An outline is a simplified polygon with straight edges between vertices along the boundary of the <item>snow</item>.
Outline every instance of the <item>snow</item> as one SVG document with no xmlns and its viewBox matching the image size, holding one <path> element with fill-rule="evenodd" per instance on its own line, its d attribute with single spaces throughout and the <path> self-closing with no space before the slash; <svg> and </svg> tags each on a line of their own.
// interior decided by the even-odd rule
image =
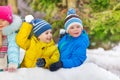
<svg viewBox="0 0 120 80">
<path fill-rule="evenodd" d="M 78 67 L 73 68 L 69 69 L 64 69 L 62 68 L 57 71 L 53 72 L 50 71 L 46 69 L 40 68 L 21 68 L 17 70 L 18 71 L 13 73 L 7 72 L 0 72 L 0 78 L 1 76 L 0 80 L 120 80 L 120 52 L 119 54 L 120 50 L 119 51 L 120 47 L 120 44 L 117 45 L 117 46 L 110 50 L 105 51 L 105 50 L 101 48 L 95 49 L 88 49 L 87 52 L 87 57 L 88 57 L 84 64 Z M 21 54 L 20 60 L 22 61 L 24 54 L 24 52 L 21 48 L 21 52 L 20 56 Z"/>
</svg>

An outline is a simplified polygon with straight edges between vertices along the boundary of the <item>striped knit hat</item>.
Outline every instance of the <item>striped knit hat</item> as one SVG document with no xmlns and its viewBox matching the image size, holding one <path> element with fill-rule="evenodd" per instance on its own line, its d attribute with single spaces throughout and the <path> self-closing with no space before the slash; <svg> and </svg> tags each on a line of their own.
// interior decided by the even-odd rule
<svg viewBox="0 0 120 80">
<path fill-rule="evenodd" d="M 67 13 L 67 17 L 65 19 L 65 23 L 64 27 L 67 33 L 68 33 L 68 29 L 69 29 L 71 25 L 76 24 L 80 25 L 83 29 L 83 27 L 82 22 L 78 15 L 77 15 L 75 10 L 72 8 L 70 8 Z"/>
<path fill-rule="evenodd" d="M 50 29 L 52 29 L 50 24 L 44 20 L 40 19 L 35 19 L 31 22 L 33 25 L 33 31 L 36 37 L 37 37 L 47 30 Z"/>
</svg>

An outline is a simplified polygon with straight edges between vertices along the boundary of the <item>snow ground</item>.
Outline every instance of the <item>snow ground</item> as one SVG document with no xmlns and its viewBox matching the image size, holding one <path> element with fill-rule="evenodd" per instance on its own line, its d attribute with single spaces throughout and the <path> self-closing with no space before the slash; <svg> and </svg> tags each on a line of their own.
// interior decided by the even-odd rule
<svg viewBox="0 0 120 80">
<path fill-rule="evenodd" d="M 78 67 L 69 69 L 65 69 L 61 68 L 60 70 L 53 72 L 50 71 L 46 69 L 40 68 L 22 68 L 18 69 L 18 71 L 13 73 L 5 72 L 0 72 L 0 78 L 1 76 L 0 80 L 120 80 L 120 52 L 119 54 L 120 50 L 119 51 L 120 47 L 120 44 L 117 44 L 119 45 L 110 50 L 106 51 L 105 50 L 101 48 L 95 49 L 90 49 L 92 50 L 88 49 L 87 51 L 87 55 L 88 57 L 85 63 L 82 65 Z M 24 51 L 22 49 L 21 52 L 21 56 L 20 60 L 22 61 L 24 55 Z"/>
</svg>

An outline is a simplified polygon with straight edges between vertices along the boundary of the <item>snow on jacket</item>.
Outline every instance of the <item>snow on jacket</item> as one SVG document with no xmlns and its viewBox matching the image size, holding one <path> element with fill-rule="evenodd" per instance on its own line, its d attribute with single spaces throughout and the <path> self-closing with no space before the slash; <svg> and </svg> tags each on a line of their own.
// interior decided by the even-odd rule
<svg viewBox="0 0 120 80">
<path fill-rule="evenodd" d="M 58 49 L 53 40 L 49 43 L 48 44 L 46 43 L 40 42 L 33 34 L 30 39 L 29 37 L 28 39 L 30 32 L 31 34 L 32 29 L 32 25 L 26 22 L 23 22 L 23 23 L 19 32 L 17 35 L 16 40 L 17 40 L 17 44 L 26 51 L 24 58 L 21 64 L 21 67 L 28 67 L 26 68 L 34 67 L 36 66 L 36 62 L 38 58 L 44 58 L 46 62 L 45 67 L 45 68 L 49 68 L 50 64 L 54 63 L 55 62 L 59 61 L 60 54 L 59 53 Z"/>
<path fill-rule="evenodd" d="M 22 23 L 22 19 L 18 16 L 17 15 L 13 15 L 13 22 L 8 26 L 4 28 L 3 29 L 2 31 L 3 35 L 7 36 L 8 44 L 8 49 L 7 53 L 8 57 L 8 63 L 17 64 L 19 67 L 20 61 L 19 59 L 21 58 L 19 58 L 20 56 L 19 57 L 20 53 L 20 49 L 18 45 L 16 43 L 16 36 L 17 32 L 19 29 Z"/>
<path fill-rule="evenodd" d="M 89 45 L 89 39 L 87 34 L 85 30 L 83 30 L 81 35 L 78 37 L 77 38 L 73 37 L 72 37 L 68 34 L 66 34 L 63 38 L 62 37 L 58 43 L 58 47 L 60 52 L 60 60 L 62 61 L 63 65 L 64 68 L 68 68 L 75 67 L 80 65 L 85 61 L 87 57 L 86 54 L 86 50 Z"/>
</svg>

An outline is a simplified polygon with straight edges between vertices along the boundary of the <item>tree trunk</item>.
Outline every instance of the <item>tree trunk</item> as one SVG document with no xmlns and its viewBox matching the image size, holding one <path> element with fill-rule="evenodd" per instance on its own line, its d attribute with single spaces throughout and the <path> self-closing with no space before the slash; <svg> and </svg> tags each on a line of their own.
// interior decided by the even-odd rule
<svg viewBox="0 0 120 80">
<path fill-rule="evenodd" d="M 5 5 L 6 5 L 6 0 L 0 0 L 0 6 Z"/>
<path fill-rule="evenodd" d="M 62 0 L 62 5 L 63 7 L 67 6 L 67 0 Z"/>
<path fill-rule="evenodd" d="M 76 8 L 76 0 L 67 0 L 68 9 L 71 8 Z"/>
<path fill-rule="evenodd" d="M 12 8 L 14 14 L 18 14 L 17 1 L 18 0 L 8 0 L 8 6 L 9 4 Z"/>
</svg>

